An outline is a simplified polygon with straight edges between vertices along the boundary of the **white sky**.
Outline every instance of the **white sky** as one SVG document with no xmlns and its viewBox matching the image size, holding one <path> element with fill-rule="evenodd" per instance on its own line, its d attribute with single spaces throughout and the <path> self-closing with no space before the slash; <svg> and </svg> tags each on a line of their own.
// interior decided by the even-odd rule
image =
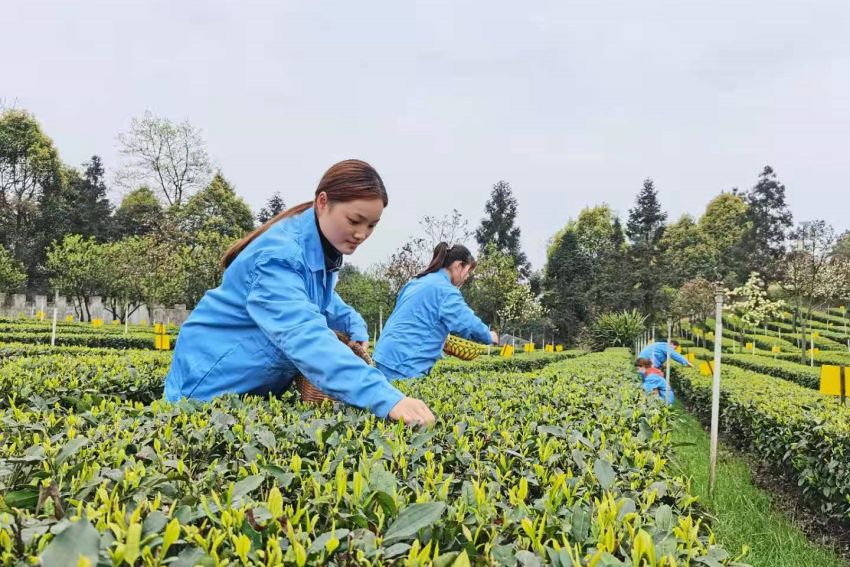
<svg viewBox="0 0 850 567">
<path fill-rule="evenodd" d="M 699 215 L 712 195 L 733 187 L 750 188 L 765 163 L 773 166 L 786 186 L 795 221 L 823 218 L 840 230 L 850 227 L 847 138 L 850 133 L 850 4 L 844 0 L 810 1 L 477 2 L 255 2 L 132 2 L 3 0 L 0 6 L 0 99 L 35 113 L 67 163 L 78 165 L 96 152 L 111 171 L 119 164 L 115 136 L 146 110 L 177 120 L 188 119 L 202 130 L 216 164 L 255 210 L 277 189 L 290 205 L 309 199 L 322 172 L 336 160 L 355 156 L 375 164 L 388 186 L 391 200 L 379 230 L 351 260 L 361 266 L 383 259 L 414 231 L 422 214 L 441 215 L 456 207 L 476 226 L 493 182 L 509 180 L 519 200 L 523 245 L 536 269 L 544 262 L 546 240 L 582 207 L 605 202 L 625 216 L 644 177 L 652 176 L 671 220 L 686 212 Z"/>
</svg>

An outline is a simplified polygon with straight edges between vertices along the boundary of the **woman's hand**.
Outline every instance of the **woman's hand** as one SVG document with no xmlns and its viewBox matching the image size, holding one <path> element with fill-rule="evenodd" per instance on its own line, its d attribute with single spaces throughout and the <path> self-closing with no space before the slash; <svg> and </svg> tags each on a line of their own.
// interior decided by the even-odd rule
<svg viewBox="0 0 850 567">
<path fill-rule="evenodd" d="M 424 424 L 429 425 L 435 423 L 435 417 L 431 411 L 425 403 L 417 399 L 406 396 L 396 404 L 389 412 L 388 417 L 395 421 L 401 421 L 407 425 L 411 425 Z"/>
<path fill-rule="evenodd" d="M 492 344 L 498 345 L 499 343 L 499 336 L 495 331 L 491 331 L 491 334 Z"/>
<path fill-rule="evenodd" d="M 356 345 L 361 347 L 364 351 L 368 352 L 369 345 L 369 341 L 359 341 L 349 340 L 348 345 L 349 347 L 353 347 Z"/>
</svg>

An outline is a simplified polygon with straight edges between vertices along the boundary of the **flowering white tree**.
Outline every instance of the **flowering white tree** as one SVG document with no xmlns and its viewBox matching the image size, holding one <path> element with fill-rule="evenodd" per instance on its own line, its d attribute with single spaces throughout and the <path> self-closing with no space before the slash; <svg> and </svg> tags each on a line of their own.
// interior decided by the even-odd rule
<svg viewBox="0 0 850 567">
<path fill-rule="evenodd" d="M 739 333 L 743 343 L 745 328 L 756 328 L 765 322 L 780 315 L 787 305 L 781 300 L 771 300 L 768 295 L 765 284 L 758 272 L 752 272 L 745 284 L 726 293 L 731 299 L 729 306 L 731 310 L 741 313 L 740 317 L 743 323 Z"/>
</svg>

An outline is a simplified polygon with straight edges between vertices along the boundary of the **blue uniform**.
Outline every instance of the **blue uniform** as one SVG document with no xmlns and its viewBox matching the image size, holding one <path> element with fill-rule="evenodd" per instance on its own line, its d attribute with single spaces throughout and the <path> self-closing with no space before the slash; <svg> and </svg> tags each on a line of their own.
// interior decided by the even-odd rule
<svg viewBox="0 0 850 567">
<path fill-rule="evenodd" d="M 638 354 L 638 358 L 646 358 L 650 360 L 655 368 L 662 368 L 666 363 L 667 353 L 669 350 L 671 359 L 686 366 L 690 364 L 682 355 L 675 351 L 674 347 L 665 341 L 658 341 L 647 346 Z"/>
<path fill-rule="evenodd" d="M 667 404 L 672 404 L 674 401 L 674 395 L 672 387 L 668 388 L 665 377 L 657 374 L 646 374 L 643 378 L 642 386 L 645 392 L 650 393 L 657 389 L 662 399 L 665 398 L 665 393 L 667 394 L 666 399 Z"/>
<path fill-rule="evenodd" d="M 444 268 L 438 271 L 410 281 L 404 286 L 399 294 L 394 311 L 388 319 L 376 346 L 373 359 L 390 379 L 419 377 L 427 374 L 442 354 L 442 349 L 449 333 L 486 344 L 491 343 L 491 335 L 488 328 L 467 305 L 459 289 L 452 284 L 448 273 Z"/>
<path fill-rule="evenodd" d="M 220 286 L 206 292 L 181 329 L 165 387 L 166 400 L 176 401 L 184 397 L 205 400 L 227 393 L 264 395 L 284 393 L 299 372 L 324 392 L 351 405 L 367 409 L 384 418 L 403 396 L 380 371 L 367 365 L 335 337 L 332 329 L 346 332 L 355 341 L 368 341 L 367 328 L 362 318 L 334 292 L 337 274 L 326 270 L 321 239 L 312 207 L 303 213 L 277 222 L 244 249 L 226 270 Z"/>
</svg>

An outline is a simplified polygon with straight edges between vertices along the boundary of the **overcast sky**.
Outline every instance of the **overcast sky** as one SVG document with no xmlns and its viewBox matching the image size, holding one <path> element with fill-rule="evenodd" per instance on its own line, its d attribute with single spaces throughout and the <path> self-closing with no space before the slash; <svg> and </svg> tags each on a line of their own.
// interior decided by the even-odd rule
<svg viewBox="0 0 850 567">
<path fill-rule="evenodd" d="M 0 9 L 0 98 L 35 114 L 67 163 L 78 165 L 96 152 L 112 171 L 119 162 L 115 136 L 146 110 L 200 127 L 217 164 L 255 211 L 277 189 L 290 205 L 310 198 L 323 171 L 340 158 L 357 157 L 375 164 L 387 184 L 391 203 L 377 232 L 351 260 L 361 266 L 383 259 L 410 234 L 423 214 L 441 215 L 456 207 L 477 226 L 492 184 L 501 179 L 510 182 L 518 199 L 523 245 L 536 269 L 543 264 L 546 240 L 585 206 L 606 202 L 625 217 L 645 176 L 654 178 L 663 205 L 673 219 L 686 212 L 699 215 L 712 195 L 733 187 L 750 188 L 765 164 L 772 165 L 786 185 L 795 220 L 823 218 L 840 230 L 850 228 L 850 1 L 649 1 L 471 2 L 349 1 L 129 2 L 3 0 Z"/>
</svg>

